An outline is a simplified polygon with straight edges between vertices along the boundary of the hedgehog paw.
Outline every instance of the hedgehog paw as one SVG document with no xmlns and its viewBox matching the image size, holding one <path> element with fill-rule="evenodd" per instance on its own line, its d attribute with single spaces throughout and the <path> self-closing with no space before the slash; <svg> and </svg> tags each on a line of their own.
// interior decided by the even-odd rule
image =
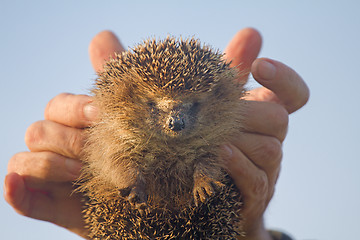
<svg viewBox="0 0 360 240">
<path fill-rule="evenodd" d="M 137 205 L 141 204 L 145 204 L 147 200 L 147 198 L 146 194 L 144 190 L 138 187 L 133 187 L 130 192 L 127 198 L 130 203 Z"/>
<path fill-rule="evenodd" d="M 135 186 L 120 190 L 120 195 L 125 198 L 133 205 L 138 209 L 144 209 L 146 205 L 147 200 L 147 196 L 143 188 L 139 186 Z"/>
<path fill-rule="evenodd" d="M 218 191 L 224 186 L 224 184 L 218 181 L 214 181 L 213 179 L 207 178 L 202 178 L 198 180 L 195 183 L 193 191 L 195 205 L 198 206 L 201 202 L 203 203 Z"/>
</svg>

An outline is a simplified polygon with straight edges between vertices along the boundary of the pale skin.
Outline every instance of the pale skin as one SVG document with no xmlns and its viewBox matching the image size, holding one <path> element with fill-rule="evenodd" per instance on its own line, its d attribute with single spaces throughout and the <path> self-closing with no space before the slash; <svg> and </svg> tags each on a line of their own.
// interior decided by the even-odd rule
<svg viewBox="0 0 360 240">
<path fill-rule="evenodd" d="M 230 42 L 225 51 L 227 60 L 232 60 L 233 66 L 239 66 L 243 72 L 251 72 L 254 78 L 264 87 L 252 90 L 246 97 L 249 101 L 245 121 L 246 131 L 233 142 L 224 144 L 223 149 L 223 156 L 227 170 L 242 193 L 244 198 L 244 206 L 243 213 L 245 220 L 245 229 L 247 235 L 244 239 L 271 239 L 263 224 L 263 215 L 273 195 L 280 168 L 282 156 L 282 143 L 286 135 L 288 123 L 288 115 L 302 107 L 308 101 L 309 91 L 305 83 L 295 71 L 283 64 L 274 60 L 266 59 L 256 59 L 261 46 L 261 37 L 256 30 L 248 28 L 238 32 Z M 90 126 L 97 115 L 97 111 L 91 104 L 91 97 L 84 95 L 64 94 L 57 96 L 50 101 L 45 110 L 45 120 L 37 122 L 31 125 L 26 132 L 25 141 L 30 151 L 16 154 L 10 159 L 8 166 L 8 174 L 5 179 L 4 196 L 6 200 L 19 214 L 33 218 L 51 222 L 67 229 L 85 238 L 87 233 L 81 215 L 81 196 L 77 194 L 69 195 L 73 189 L 71 182 L 78 177 L 81 166 L 81 149 L 85 140 L 83 133 L 84 128 Z M 89 47 L 90 59 L 95 70 L 100 71 L 105 60 L 113 53 L 125 50 L 114 34 L 108 31 L 104 31 L 95 36 Z M 240 81 L 247 81 L 245 75 Z"/>
</svg>

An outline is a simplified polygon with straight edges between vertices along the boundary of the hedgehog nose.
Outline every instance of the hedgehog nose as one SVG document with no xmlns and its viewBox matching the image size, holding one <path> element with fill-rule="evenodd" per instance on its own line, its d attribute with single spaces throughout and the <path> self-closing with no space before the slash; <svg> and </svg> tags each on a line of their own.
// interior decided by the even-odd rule
<svg viewBox="0 0 360 240">
<path fill-rule="evenodd" d="M 173 130 L 174 131 L 180 131 L 184 129 L 185 127 L 185 123 L 184 118 L 177 116 L 173 116 L 175 117 L 170 117 L 169 120 L 168 125 L 169 129 Z"/>
</svg>

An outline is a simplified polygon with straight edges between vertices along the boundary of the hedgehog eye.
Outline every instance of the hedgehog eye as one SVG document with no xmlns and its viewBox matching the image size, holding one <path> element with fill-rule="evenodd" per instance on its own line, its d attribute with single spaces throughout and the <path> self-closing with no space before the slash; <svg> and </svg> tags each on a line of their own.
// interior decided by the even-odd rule
<svg viewBox="0 0 360 240">
<path fill-rule="evenodd" d="M 195 103 L 194 101 L 191 107 L 190 110 L 191 113 L 196 113 L 198 110 L 199 106 L 199 102 L 195 101 Z"/>
<path fill-rule="evenodd" d="M 147 104 L 150 108 L 155 108 L 156 105 L 155 102 L 151 101 L 148 101 Z"/>
<path fill-rule="evenodd" d="M 156 103 L 152 101 L 148 101 L 147 104 L 152 114 L 153 113 L 154 114 L 158 112 L 158 110 L 156 106 Z"/>
</svg>

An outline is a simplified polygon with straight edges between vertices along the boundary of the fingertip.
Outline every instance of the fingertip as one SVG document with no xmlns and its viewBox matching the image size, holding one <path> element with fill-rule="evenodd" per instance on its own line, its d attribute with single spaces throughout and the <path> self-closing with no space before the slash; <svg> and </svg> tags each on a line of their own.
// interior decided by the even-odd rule
<svg viewBox="0 0 360 240">
<path fill-rule="evenodd" d="M 254 28 L 248 27 L 243 29 L 242 29 L 237 32 L 236 33 L 233 37 L 227 48 L 231 48 L 235 46 L 237 46 L 246 42 L 250 43 L 260 49 L 262 42 L 262 37 L 259 31 Z"/>
<path fill-rule="evenodd" d="M 240 165 L 245 161 L 246 157 L 241 151 L 231 144 L 229 143 L 221 146 L 221 152 L 224 166 L 230 175 L 234 178 L 239 172 L 239 165 Z"/>
<path fill-rule="evenodd" d="M 306 104 L 309 98 L 310 94 L 309 88 L 299 74 L 291 68 L 284 64 L 275 60 L 267 58 L 259 58 L 254 61 L 251 67 L 251 72 L 255 80 L 263 86 L 273 92 L 273 97 L 270 93 L 269 96 L 270 96 L 269 100 L 276 100 L 284 106 L 289 114 L 297 110 Z"/>
<path fill-rule="evenodd" d="M 260 33 L 257 29 L 250 27 L 248 27 L 243 29 L 239 31 L 238 31 L 236 35 L 240 35 L 245 36 L 250 39 L 257 42 L 257 44 L 260 44 L 261 46 L 262 41 L 262 37 Z"/>
<path fill-rule="evenodd" d="M 79 105 L 75 106 L 75 107 L 74 111 L 79 110 L 78 114 L 81 116 L 79 117 L 72 116 L 76 119 L 78 119 L 79 123 L 81 123 L 80 127 L 87 127 L 91 125 L 97 118 L 99 112 L 98 108 L 94 105 L 92 97 L 87 95 L 75 95 L 74 97 L 74 104 L 77 100 Z"/>
<path fill-rule="evenodd" d="M 22 178 L 19 174 L 12 172 L 14 173 L 10 173 L 5 176 L 4 187 L 4 197 L 5 199 L 11 206 L 17 210 L 21 208 L 21 201 L 22 203 L 25 195 L 25 186 L 24 182 Z"/>
<path fill-rule="evenodd" d="M 115 52 L 121 52 L 125 50 L 117 37 L 113 32 L 108 30 L 104 30 L 96 35 L 91 41 L 89 45 L 89 51 L 90 59 L 94 69 L 97 71 L 101 70 L 105 61 L 109 59 L 111 57 L 113 57 Z"/>
<path fill-rule="evenodd" d="M 252 64 L 251 68 L 251 72 L 256 80 L 260 83 L 264 81 L 268 81 L 273 79 L 274 78 L 275 78 L 277 71 L 277 69 L 273 62 L 269 59 L 265 58 L 258 58 L 260 59 L 256 59 Z"/>
<path fill-rule="evenodd" d="M 105 42 L 109 44 L 116 45 L 120 44 L 120 42 L 117 36 L 112 31 L 108 30 L 104 30 L 95 35 L 93 39 L 91 41 L 89 45 L 89 50 L 91 54 L 91 51 L 95 50 L 94 53 L 99 53 L 99 51 L 97 51 L 99 46 L 100 44 L 100 46 Z"/>
<path fill-rule="evenodd" d="M 251 64 L 256 58 L 260 51 L 262 42 L 262 38 L 260 34 L 256 29 L 252 28 L 246 28 L 237 32 L 229 43 L 224 52 L 225 54 L 224 58 L 225 58 L 227 62 L 231 62 L 231 67 L 235 67 L 239 70 L 240 74 L 239 79 L 241 81 L 245 81 L 250 71 Z"/>
<path fill-rule="evenodd" d="M 74 178 L 75 179 L 79 177 L 81 173 L 82 165 L 80 161 L 68 158 L 63 161 L 65 161 L 64 163 L 67 170 Z"/>
<path fill-rule="evenodd" d="M 97 109 L 92 105 L 93 100 L 92 97 L 85 95 L 77 95 L 66 93 L 62 93 L 50 100 L 45 109 L 45 119 L 59 123 L 68 126 L 72 127 L 81 128 L 87 127 L 92 124 L 93 121 L 96 120 L 97 113 Z"/>
<path fill-rule="evenodd" d="M 100 32 L 94 37 L 95 42 L 97 40 L 99 39 L 97 38 L 117 38 L 117 36 L 110 30 L 104 30 Z"/>
<path fill-rule="evenodd" d="M 230 144 L 224 144 L 220 146 L 220 152 L 223 163 L 225 168 L 228 169 L 231 164 L 230 162 L 229 164 L 230 159 L 231 159 L 233 154 L 233 150 Z"/>
</svg>

